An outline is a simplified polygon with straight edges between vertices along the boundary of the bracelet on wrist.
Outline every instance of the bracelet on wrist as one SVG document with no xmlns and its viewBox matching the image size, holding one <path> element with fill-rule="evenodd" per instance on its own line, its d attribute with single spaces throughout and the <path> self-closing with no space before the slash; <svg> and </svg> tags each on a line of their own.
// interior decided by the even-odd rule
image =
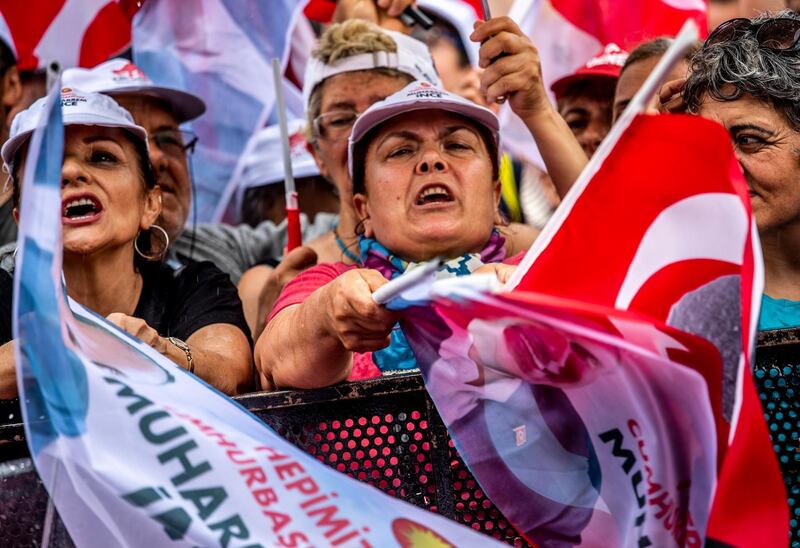
<svg viewBox="0 0 800 548">
<path fill-rule="evenodd" d="M 173 337 L 167 337 L 167 340 L 176 347 L 183 351 L 186 356 L 187 365 L 186 369 L 191 373 L 194 373 L 194 363 L 190 347 L 183 341 L 177 338 Z"/>
</svg>

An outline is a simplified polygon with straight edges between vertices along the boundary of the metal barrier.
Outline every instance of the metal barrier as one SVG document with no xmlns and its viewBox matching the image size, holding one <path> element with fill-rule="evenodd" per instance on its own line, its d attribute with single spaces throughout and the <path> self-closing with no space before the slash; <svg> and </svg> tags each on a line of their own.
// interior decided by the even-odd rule
<svg viewBox="0 0 800 548">
<path fill-rule="evenodd" d="M 441 514 L 515 546 L 526 546 L 525 542 L 484 494 L 456 451 L 440 418 L 426 392 L 420 374 L 409 374 L 345 384 L 314 391 L 291 391 L 249 394 L 235 399 L 282 436 L 329 466 L 415 505 Z M 11 417 L 10 424 L 0 425 L 0 461 L 9 461 L 0 466 L 0 546 L 30 547 L 41 546 L 43 535 L 48 537 L 50 546 L 73 546 L 54 510 L 29 458 L 18 409 L 6 403 L 0 405 L 0 418 Z"/>
<path fill-rule="evenodd" d="M 456 451 L 418 375 L 412 374 L 339 385 L 320 390 L 259 393 L 237 397 L 237 401 L 284 437 L 322 462 L 361 481 L 369 483 L 389 494 L 448 517 L 515 546 L 525 546 L 524 541 L 484 494 Z M 30 462 L 18 408 L 7 403 L 0 403 L 0 546 L 40 546 L 46 531 L 50 546 L 73 546 Z M 765 371 L 763 378 L 770 379 L 772 369 L 792 368 L 794 379 L 771 392 L 774 397 L 800 412 L 800 398 L 786 390 L 800 390 L 800 329 L 761 333 L 755 369 L 757 384 L 764 389 L 758 371 Z M 799 478 L 797 462 L 781 464 L 785 478 Z"/>
</svg>

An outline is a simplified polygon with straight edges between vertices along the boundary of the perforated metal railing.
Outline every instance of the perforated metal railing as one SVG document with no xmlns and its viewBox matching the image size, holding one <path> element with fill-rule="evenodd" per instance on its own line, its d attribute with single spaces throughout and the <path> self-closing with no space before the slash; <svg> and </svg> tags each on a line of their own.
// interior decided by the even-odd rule
<svg viewBox="0 0 800 548">
<path fill-rule="evenodd" d="M 459 456 L 426 392 L 419 375 L 405 375 L 337 386 L 315 391 L 295 391 L 246 395 L 236 399 L 287 439 L 329 466 L 413 504 L 441 514 L 514 546 L 525 546 L 524 541 L 485 495 Z M 28 458 L 19 412 L 15 405 L 0 402 L 0 547 L 32 547 L 41 545 L 43 535 L 47 530 L 50 546 L 71 547 L 71 542 Z M 758 384 L 760 370 L 764 379 L 773 377 L 778 397 L 772 416 L 782 410 L 786 414 L 800 412 L 800 399 L 787 391 L 799 389 L 797 376 L 800 371 L 800 329 L 762 333 L 755 369 Z M 798 487 L 798 459 L 781 463 L 789 491 Z M 795 375 L 781 383 L 778 378 L 788 366 Z M 773 432 L 773 443 L 781 444 L 780 432 Z M 798 441 L 789 437 L 797 448 Z"/>
<path fill-rule="evenodd" d="M 438 414 L 429 398 L 419 375 L 404 375 L 395 377 L 341 385 L 318 391 L 246 396 L 239 399 L 241 403 L 284 437 L 325 463 L 361 481 L 369 483 L 391 495 L 451 518 L 486 534 L 516 546 L 525 546 L 523 539 L 486 497 L 456 451 Z"/>
<path fill-rule="evenodd" d="M 455 450 L 443 424 L 427 395 L 420 375 L 413 374 L 340 385 L 320 390 L 250 394 L 235 399 L 282 436 L 326 464 L 356 479 L 370 484 L 393 496 L 448 517 L 515 546 L 526 546 L 523 540 L 485 496 Z M 61 522 L 50 506 L 52 521 L 47 519 L 49 499 L 29 459 L 25 458 L 27 451 L 17 411 L 6 404 L 0 404 L 0 417 L 12 416 L 12 424 L 0 427 L 0 462 L 12 458 L 0 468 L 0 547 L 40 547 L 43 534 L 49 531 L 50 546 L 73 546 Z"/>
</svg>

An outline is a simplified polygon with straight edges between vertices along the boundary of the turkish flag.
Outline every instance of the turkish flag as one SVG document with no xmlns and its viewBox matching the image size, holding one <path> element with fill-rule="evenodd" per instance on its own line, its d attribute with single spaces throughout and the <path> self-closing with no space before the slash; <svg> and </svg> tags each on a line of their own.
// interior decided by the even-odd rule
<svg viewBox="0 0 800 548">
<path fill-rule="evenodd" d="M 486 293 L 474 276 L 432 286 L 433 307 L 412 307 L 402 325 L 431 395 L 460 452 L 488 496 L 527 539 L 540 545 L 629 546 L 701 546 L 706 539 L 736 546 L 781 546 L 787 543 L 789 518 L 785 489 L 751 377 L 756 318 L 763 284 L 747 187 L 724 128 L 699 116 L 637 116 L 611 147 L 606 144 L 586 168 L 501 294 Z"/>
<path fill-rule="evenodd" d="M 37 0 L 35 9 L 28 3 L 15 0 L 0 0 L 0 12 L 7 22 L 18 54 L 18 65 L 21 70 L 33 70 L 41 68 L 54 61 L 59 63 L 62 69 L 76 66 L 91 67 L 119 54 L 130 46 L 132 19 L 140 4 L 134 0 Z"/>
<path fill-rule="evenodd" d="M 739 355 L 728 356 L 724 367 L 735 368 L 734 379 L 741 379 L 728 411 L 733 435 L 722 462 L 707 536 L 734 545 L 784 546 L 789 533 L 785 490 L 750 372 L 756 320 L 753 302 L 760 300 L 761 282 L 757 280 L 753 251 L 755 235 L 751 226 L 736 221 L 736 203 L 749 212 L 748 190 L 724 129 L 715 123 L 692 116 L 639 116 L 623 135 L 590 183 L 572 190 L 546 232 L 539 239 L 519 269 L 525 272 L 515 290 L 533 291 L 634 312 L 675 326 L 680 300 L 693 293 L 713 299 L 712 285 L 723 276 L 739 275 L 741 288 L 741 321 Z M 677 326 L 713 340 L 718 334 L 703 331 L 714 327 L 714 320 L 706 326 L 684 322 Z M 724 359 L 728 345 L 720 350 Z"/>
</svg>

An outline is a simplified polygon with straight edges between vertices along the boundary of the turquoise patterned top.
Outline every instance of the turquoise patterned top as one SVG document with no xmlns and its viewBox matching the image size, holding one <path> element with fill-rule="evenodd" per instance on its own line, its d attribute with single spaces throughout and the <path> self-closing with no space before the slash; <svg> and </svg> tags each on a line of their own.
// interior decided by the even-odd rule
<svg viewBox="0 0 800 548">
<path fill-rule="evenodd" d="M 760 364 L 756 362 L 754 369 L 756 385 L 765 415 L 774 449 L 778 457 L 788 496 L 790 519 L 790 544 L 792 548 L 800 548 L 800 532 L 798 525 L 800 514 L 800 356 L 797 356 L 796 362 L 788 364 Z M 800 326 L 800 303 L 783 299 L 773 299 L 765 295 L 762 299 L 762 308 L 759 323 L 759 330 L 787 328 Z"/>
</svg>

